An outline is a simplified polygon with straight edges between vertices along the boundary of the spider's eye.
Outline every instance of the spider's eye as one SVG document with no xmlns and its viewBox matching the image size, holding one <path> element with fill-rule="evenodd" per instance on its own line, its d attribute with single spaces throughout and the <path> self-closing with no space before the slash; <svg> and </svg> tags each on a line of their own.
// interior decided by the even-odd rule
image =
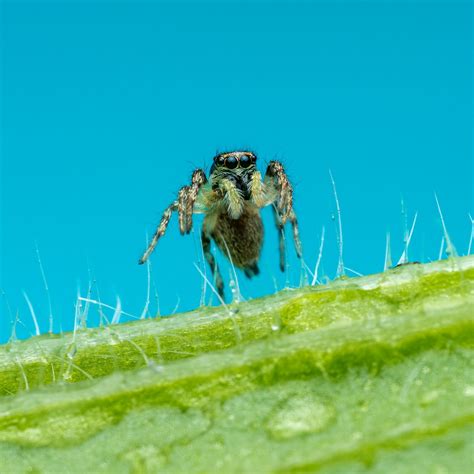
<svg viewBox="0 0 474 474">
<path fill-rule="evenodd" d="M 242 168 L 246 168 L 250 166 L 251 162 L 251 160 L 249 156 L 248 155 L 244 155 L 240 157 L 240 164 Z"/>
<path fill-rule="evenodd" d="M 225 163 L 226 167 L 230 169 L 234 169 L 237 167 L 238 163 L 238 161 L 236 157 L 234 156 L 230 156 L 226 158 Z"/>
<path fill-rule="evenodd" d="M 214 161 L 216 165 L 223 165 L 225 161 L 224 157 L 220 156 L 216 156 L 218 157 L 215 157 Z"/>
</svg>

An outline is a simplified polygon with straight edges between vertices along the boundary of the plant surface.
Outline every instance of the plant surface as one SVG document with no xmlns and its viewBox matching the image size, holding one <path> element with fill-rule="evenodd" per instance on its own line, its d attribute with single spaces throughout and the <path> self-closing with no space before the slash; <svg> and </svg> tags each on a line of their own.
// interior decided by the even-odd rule
<svg viewBox="0 0 474 474">
<path fill-rule="evenodd" d="M 472 473 L 474 445 L 473 315 L 474 299 L 474 257 L 464 257 L 423 265 L 405 265 L 377 275 L 352 279 L 340 279 L 328 285 L 284 291 L 269 297 L 226 307 L 206 308 L 175 316 L 86 330 L 60 336 L 41 336 L 0 346 L 0 472 L 341 472 L 409 472 Z"/>
</svg>

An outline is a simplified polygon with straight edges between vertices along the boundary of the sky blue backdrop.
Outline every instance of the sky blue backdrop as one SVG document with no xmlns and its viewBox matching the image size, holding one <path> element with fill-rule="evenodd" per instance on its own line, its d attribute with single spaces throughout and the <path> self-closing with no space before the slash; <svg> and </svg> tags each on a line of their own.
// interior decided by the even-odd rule
<svg viewBox="0 0 474 474">
<path fill-rule="evenodd" d="M 103 301 L 113 306 L 119 294 L 124 311 L 140 316 L 146 297 L 147 268 L 136 265 L 148 231 L 151 235 L 163 211 L 196 167 L 209 166 L 215 151 L 249 147 L 259 155 L 261 168 L 269 159 L 282 159 L 295 186 L 295 200 L 307 264 L 314 266 L 322 225 L 327 226 L 322 271 L 333 279 L 337 266 L 337 248 L 333 215 L 335 208 L 328 169 L 334 173 L 342 209 L 345 265 L 364 274 L 383 270 L 386 231 L 391 231 L 394 260 L 403 252 L 403 220 L 400 201 L 404 199 L 410 224 L 416 210 L 420 213 L 410 249 L 410 260 L 437 260 L 442 232 L 432 192 L 437 191 L 453 241 L 462 255 L 466 253 L 471 228 L 473 164 L 472 133 L 472 2 L 244 2 L 31 2 L 2 2 L 1 187 L 1 269 L 0 342 L 10 337 L 10 317 L 17 312 L 27 328 L 17 327 L 22 338 L 35 331 L 23 293 L 27 293 L 35 309 L 42 333 L 48 329 L 48 301 L 35 249 L 37 242 L 50 291 L 55 331 L 72 329 L 77 289 L 85 296 L 91 273 Z M 200 259 L 198 234 L 180 238 L 175 217 L 152 257 L 152 270 L 162 314 L 195 308 L 200 303 L 201 277 L 192 264 Z M 285 276 L 279 274 L 274 229 L 269 219 L 260 276 L 251 282 L 239 276 L 244 297 L 264 295 L 285 286 Z M 289 284 L 298 284 L 300 271 L 290 244 Z M 97 324 L 97 315 L 91 312 L 89 325 Z"/>
</svg>

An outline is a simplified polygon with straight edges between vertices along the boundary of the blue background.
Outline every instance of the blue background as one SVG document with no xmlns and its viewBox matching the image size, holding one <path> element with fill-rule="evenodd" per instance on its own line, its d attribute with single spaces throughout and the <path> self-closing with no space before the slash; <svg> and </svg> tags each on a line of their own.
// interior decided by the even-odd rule
<svg viewBox="0 0 474 474">
<path fill-rule="evenodd" d="M 442 233 L 433 193 L 438 194 L 449 231 L 460 255 L 466 253 L 471 230 L 473 166 L 472 131 L 472 2 L 462 2 L 206 2 L 3 2 L 1 25 L 1 269 L 0 342 L 10 338 L 12 316 L 19 314 L 18 336 L 26 337 L 35 331 L 22 291 L 26 291 L 35 309 L 41 332 L 48 331 L 48 301 L 35 248 L 37 243 L 49 288 L 56 332 L 73 328 L 77 290 L 85 297 L 89 280 L 94 282 L 93 298 L 114 306 L 118 294 L 124 311 L 139 317 L 146 301 L 147 269 L 136 262 L 165 209 L 196 167 L 209 166 L 216 151 L 247 147 L 258 153 L 261 170 L 269 159 L 281 159 L 293 181 L 306 263 L 313 268 L 323 224 L 327 230 L 321 272 L 334 279 L 338 260 L 334 215 L 335 206 L 328 169 L 334 173 L 342 211 L 345 265 L 364 274 L 383 271 L 386 231 L 391 232 L 393 260 L 397 261 L 403 249 L 404 220 L 410 225 L 416 210 L 419 214 L 409 254 L 410 260 L 437 260 Z M 200 261 L 199 232 L 185 238 L 179 236 L 176 215 L 152 257 L 152 299 L 149 313 L 156 314 L 155 287 L 162 314 L 192 309 L 200 304 L 202 279 L 192 263 Z M 268 294 L 286 285 L 299 285 L 300 270 L 291 241 L 288 246 L 290 266 L 286 277 L 278 271 L 276 236 L 268 209 L 263 212 L 267 224 L 261 276 L 249 282 L 240 274 L 242 293 L 247 298 Z M 88 325 L 98 325 L 97 309 L 90 310 Z M 229 267 L 223 263 L 223 274 L 228 284 Z M 406 208 L 406 219 L 401 212 L 401 200 Z"/>
</svg>

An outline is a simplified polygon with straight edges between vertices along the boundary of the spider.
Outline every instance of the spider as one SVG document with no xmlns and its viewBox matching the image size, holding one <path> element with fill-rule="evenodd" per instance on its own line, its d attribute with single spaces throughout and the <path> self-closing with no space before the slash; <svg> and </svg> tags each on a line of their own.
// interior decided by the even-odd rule
<svg viewBox="0 0 474 474">
<path fill-rule="evenodd" d="M 285 268 L 284 225 L 288 221 L 292 224 L 293 238 L 297 256 L 301 259 L 302 251 L 297 220 L 293 207 L 293 190 L 282 165 L 279 161 L 270 161 L 263 180 L 256 166 L 257 156 L 249 151 L 232 151 L 218 154 L 214 157 L 208 179 L 202 169 L 197 169 L 193 172 L 190 185 L 181 188 L 177 197 L 164 212 L 160 222 L 148 247 L 140 259 L 139 264 L 145 263 L 156 246 L 158 241 L 165 233 L 173 212 L 178 211 L 179 228 L 182 235 L 189 234 L 192 228 L 192 213 L 205 213 L 201 234 L 203 253 L 211 269 L 218 294 L 224 299 L 224 284 L 218 265 L 211 251 L 211 238 L 235 267 L 242 269 L 245 275 L 249 278 L 259 274 L 258 262 L 262 246 L 264 229 L 260 213 L 261 208 L 272 204 L 275 223 L 279 237 L 279 265 L 282 272 Z"/>
</svg>

